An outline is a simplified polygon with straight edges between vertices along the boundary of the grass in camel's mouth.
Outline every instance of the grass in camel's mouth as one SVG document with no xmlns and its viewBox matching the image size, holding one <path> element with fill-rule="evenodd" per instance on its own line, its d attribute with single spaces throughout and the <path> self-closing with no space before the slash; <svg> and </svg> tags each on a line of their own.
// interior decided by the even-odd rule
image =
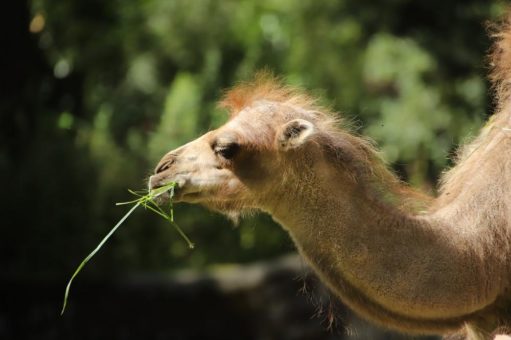
<svg viewBox="0 0 511 340">
<path fill-rule="evenodd" d="M 129 190 L 129 192 L 137 197 L 136 199 L 125 202 L 116 203 L 116 205 L 132 205 L 131 209 L 125 214 L 95 248 L 79 265 L 69 280 L 65 290 L 64 298 L 61 315 L 65 312 L 69 295 L 71 285 L 74 279 L 86 264 L 102 247 L 106 242 L 124 222 L 139 206 L 141 206 L 155 213 L 168 221 L 176 230 L 187 243 L 190 249 L 194 249 L 194 245 L 179 226 L 174 222 L 173 207 L 172 199 L 174 195 L 174 190 L 176 186 L 176 182 L 171 182 L 163 186 L 147 191 L 136 192 L 136 191 Z M 169 196 L 168 203 L 168 211 L 164 210 L 161 206 L 157 204 L 156 199 L 167 192 Z"/>
</svg>

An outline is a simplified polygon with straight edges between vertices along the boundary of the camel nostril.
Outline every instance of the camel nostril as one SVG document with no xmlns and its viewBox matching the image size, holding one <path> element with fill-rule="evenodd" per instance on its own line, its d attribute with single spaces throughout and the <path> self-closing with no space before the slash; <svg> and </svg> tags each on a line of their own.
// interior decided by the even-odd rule
<svg viewBox="0 0 511 340">
<path fill-rule="evenodd" d="M 169 169 L 175 161 L 177 155 L 173 153 L 169 153 L 163 157 L 160 161 L 156 167 L 155 172 L 155 174 L 157 174 Z"/>
<path fill-rule="evenodd" d="M 169 169 L 175 161 L 175 158 L 173 157 L 169 159 L 162 159 L 162 160 L 157 166 L 155 170 L 155 174 L 157 174 Z"/>
<path fill-rule="evenodd" d="M 164 163 L 158 165 L 155 171 L 156 174 L 160 173 L 168 169 L 169 169 L 173 162 L 173 160 L 169 160 L 171 161 L 162 162 Z"/>
</svg>

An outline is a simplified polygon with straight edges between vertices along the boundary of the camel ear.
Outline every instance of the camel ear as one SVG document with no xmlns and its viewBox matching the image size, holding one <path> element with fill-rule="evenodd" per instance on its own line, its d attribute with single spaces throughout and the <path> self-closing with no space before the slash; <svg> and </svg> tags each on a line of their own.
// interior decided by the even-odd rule
<svg viewBox="0 0 511 340">
<path fill-rule="evenodd" d="M 286 123 L 281 127 L 280 131 L 277 135 L 277 147 L 282 150 L 285 151 L 299 147 L 305 143 L 313 134 L 315 130 L 314 125 L 310 122 L 306 120 L 302 119 L 296 119 Z"/>
</svg>

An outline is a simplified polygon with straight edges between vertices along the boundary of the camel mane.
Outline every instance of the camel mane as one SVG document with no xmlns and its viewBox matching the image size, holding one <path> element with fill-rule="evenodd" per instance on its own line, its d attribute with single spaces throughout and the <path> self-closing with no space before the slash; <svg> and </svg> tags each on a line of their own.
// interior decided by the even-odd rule
<svg viewBox="0 0 511 340">
<path fill-rule="evenodd" d="M 484 154 L 485 162 L 490 162 L 499 166 L 505 166 L 496 160 L 501 156 L 497 153 L 484 153 L 486 149 L 497 143 L 508 143 L 511 136 L 511 131 L 508 126 L 511 122 L 509 101 L 511 97 L 511 83 L 510 79 L 511 69 L 511 8 L 500 22 L 488 25 L 493 44 L 488 57 L 488 62 L 490 69 L 489 78 L 494 95 L 494 99 L 496 106 L 496 111 L 489 119 L 477 137 L 459 148 L 454 159 L 455 166 L 444 173 L 441 179 L 439 192 L 442 198 L 437 201 L 434 208 L 439 207 L 445 204 L 446 195 L 456 196 L 459 192 L 469 190 L 466 185 L 472 178 L 474 169 L 478 168 Z"/>
<path fill-rule="evenodd" d="M 490 69 L 489 77 L 494 91 L 494 98 L 499 110 L 503 109 L 503 105 L 508 102 L 511 95 L 511 83 L 508 76 L 511 74 L 511 10 L 508 10 L 507 15 L 504 16 L 500 22 L 488 24 L 488 29 L 493 40 L 493 44 L 488 57 L 488 62 Z"/>
</svg>

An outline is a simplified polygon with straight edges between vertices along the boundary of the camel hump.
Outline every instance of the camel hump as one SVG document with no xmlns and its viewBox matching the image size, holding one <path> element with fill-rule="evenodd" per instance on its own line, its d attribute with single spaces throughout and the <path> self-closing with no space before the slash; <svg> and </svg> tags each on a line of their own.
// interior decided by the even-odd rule
<svg viewBox="0 0 511 340">
<path fill-rule="evenodd" d="M 504 105 L 508 102 L 511 96 L 511 8 L 510 6 L 501 21 L 490 25 L 489 28 L 491 36 L 494 42 L 489 57 L 490 69 L 491 69 L 489 77 L 495 92 L 495 98 L 497 106 L 502 109 Z"/>
</svg>

